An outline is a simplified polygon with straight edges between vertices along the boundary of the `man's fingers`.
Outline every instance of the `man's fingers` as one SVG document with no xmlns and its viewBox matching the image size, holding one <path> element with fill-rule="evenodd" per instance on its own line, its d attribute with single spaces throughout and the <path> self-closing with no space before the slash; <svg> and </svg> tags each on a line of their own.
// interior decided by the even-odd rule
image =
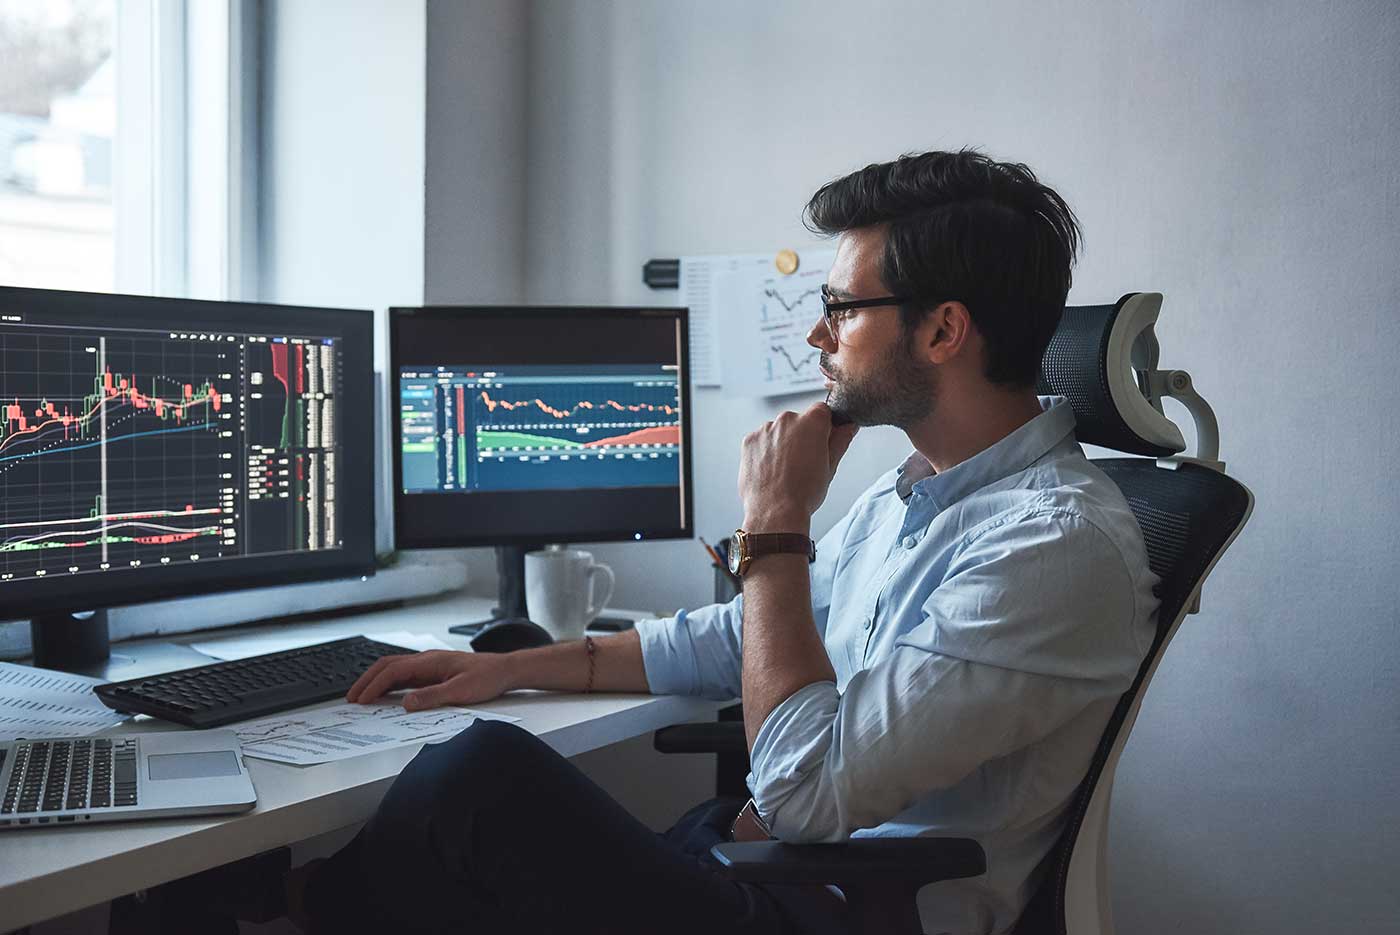
<svg viewBox="0 0 1400 935">
<path fill-rule="evenodd" d="M 398 658 L 393 661 L 382 659 L 378 662 L 384 663 L 360 689 L 351 700 L 357 703 L 369 703 L 374 701 L 386 692 L 392 690 L 394 682 L 399 675 L 398 668 Z"/>
<path fill-rule="evenodd" d="M 359 703 L 371 703 L 386 693 L 400 687 L 417 686 L 437 680 L 432 661 L 414 656 L 393 657 L 372 679 L 354 700 Z"/>
<path fill-rule="evenodd" d="M 829 437 L 829 462 L 833 473 L 848 449 L 860 427 L 854 423 L 850 423 L 833 428 Z"/>
<path fill-rule="evenodd" d="M 347 693 L 346 697 L 349 702 L 357 702 L 360 695 L 365 689 L 392 660 L 405 658 L 401 655 L 380 657 L 356 680 Z"/>
<path fill-rule="evenodd" d="M 436 707 L 456 701 L 455 693 L 462 687 L 464 676 L 458 675 L 444 682 L 424 687 L 405 696 L 403 702 L 404 708 L 409 711 L 417 711 Z"/>
</svg>

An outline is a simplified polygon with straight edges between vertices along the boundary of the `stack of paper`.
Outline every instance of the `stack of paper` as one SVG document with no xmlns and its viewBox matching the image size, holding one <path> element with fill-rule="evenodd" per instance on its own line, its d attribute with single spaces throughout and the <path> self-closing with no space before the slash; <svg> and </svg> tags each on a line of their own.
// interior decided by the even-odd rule
<svg viewBox="0 0 1400 935">
<path fill-rule="evenodd" d="M 104 683 L 99 679 L 8 663 L 0 663 L 0 741 L 27 738 L 85 736 L 121 722 L 126 717 L 105 707 L 92 691 L 92 686 Z"/>
</svg>

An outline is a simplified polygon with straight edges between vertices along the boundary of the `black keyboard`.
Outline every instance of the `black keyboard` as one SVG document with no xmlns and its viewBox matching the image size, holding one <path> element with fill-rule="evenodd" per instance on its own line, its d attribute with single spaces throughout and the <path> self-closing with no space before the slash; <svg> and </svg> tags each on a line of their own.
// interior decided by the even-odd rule
<svg viewBox="0 0 1400 935">
<path fill-rule="evenodd" d="M 120 712 L 147 714 L 197 728 L 214 727 L 294 708 L 344 695 L 357 679 L 380 657 L 415 652 L 359 636 L 321 644 L 97 686 L 93 689 L 104 704 Z"/>
<path fill-rule="evenodd" d="M 19 740 L 13 746 L 14 766 L 0 802 L 0 825 L 31 823 L 29 817 L 37 812 L 84 811 L 96 808 L 137 806 L 136 742 L 129 738 L 98 738 L 94 739 Z M 72 816 L 34 817 L 37 823 L 74 820 Z M 4 751 L 0 751 L 0 768 L 4 761 Z"/>
</svg>

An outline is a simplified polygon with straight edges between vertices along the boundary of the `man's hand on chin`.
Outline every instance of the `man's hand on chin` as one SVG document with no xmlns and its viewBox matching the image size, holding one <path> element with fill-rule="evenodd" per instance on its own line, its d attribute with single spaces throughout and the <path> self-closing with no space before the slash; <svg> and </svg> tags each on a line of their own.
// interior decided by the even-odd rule
<svg viewBox="0 0 1400 935">
<path fill-rule="evenodd" d="M 833 427 L 830 407 L 819 401 L 800 414 L 786 411 L 746 436 L 742 445 L 738 485 L 745 512 L 743 529 L 751 533 L 778 532 L 809 533 L 811 516 L 824 500 L 831 481 L 858 428 L 854 423 Z"/>
<path fill-rule="evenodd" d="M 810 573 L 805 555 L 776 554 L 758 558 L 745 576 L 742 627 L 742 695 L 746 733 L 750 752 L 765 720 L 775 707 L 805 685 L 821 681 L 835 681 L 835 674 L 814 623 L 810 600 Z M 819 402 L 802 413 L 785 412 L 744 438 L 739 476 L 739 490 L 745 508 L 744 531 L 751 533 L 798 533 L 810 536 L 810 518 L 825 498 L 831 480 L 857 429 L 853 423 L 833 428 L 830 408 Z"/>
</svg>

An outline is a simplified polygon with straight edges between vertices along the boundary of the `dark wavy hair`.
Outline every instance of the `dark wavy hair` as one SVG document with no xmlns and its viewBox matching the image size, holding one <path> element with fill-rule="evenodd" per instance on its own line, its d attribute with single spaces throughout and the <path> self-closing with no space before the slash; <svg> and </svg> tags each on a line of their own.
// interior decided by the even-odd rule
<svg viewBox="0 0 1400 935">
<path fill-rule="evenodd" d="M 891 162 L 871 165 L 821 186 L 806 206 L 803 223 L 814 233 L 830 235 L 875 225 L 886 225 L 886 240 L 880 263 L 880 275 L 890 292 L 913 297 L 900 311 L 905 329 L 913 328 L 939 301 L 963 301 L 986 344 L 985 376 L 993 383 L 1022 387 L 1035 385 L 1044 351 L 1060 320 L 1071 283 L 1071 269 L 1083 238 L 1076 218 L 1064 199 L 1023 164 L 998 162 L 975 150 L 959 151 L 906 154 Z"/>
</svg>

